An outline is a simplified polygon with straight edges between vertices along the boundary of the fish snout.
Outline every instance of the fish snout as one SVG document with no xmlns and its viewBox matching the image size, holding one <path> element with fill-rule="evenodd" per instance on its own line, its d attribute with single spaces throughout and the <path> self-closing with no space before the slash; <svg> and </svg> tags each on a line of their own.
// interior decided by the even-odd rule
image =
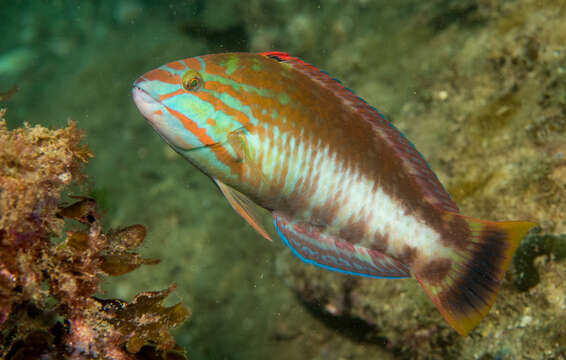
<svg viewBox="0 0 566 360">
<path fill-rule="evenodd" d="M 142 87 L 138 79 L 134 85 L 132 92 L 133 99 L 138 109 L 143 116 L 149 121 L 153 124 L 159 121 L 163 113 L 163 106 L 155 99 Z"/>
<path fill-rule="evenodd" d="M 150 124 L 159 135 L 177 151 L 189 150 L 200 145 L 198 142 L 194 146 L 193 135 L 187 131 L 183 131 L 183 127 L 179 120 L 174 117 L 160 101 L 150 94 L 150 90 L 143 87 L 148 83 L 138 79 L 134 84 L 132 91 L 132 97 L 140 113 L 147 119 Z"/>
</svg>

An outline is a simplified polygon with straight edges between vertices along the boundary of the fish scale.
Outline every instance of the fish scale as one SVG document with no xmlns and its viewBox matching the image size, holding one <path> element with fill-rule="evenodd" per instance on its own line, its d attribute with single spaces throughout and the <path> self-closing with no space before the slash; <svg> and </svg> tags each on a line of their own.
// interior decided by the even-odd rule
<svg viewBox="0 0 566 360">
<path fill-rule="evenodd" d="M 349 275 L 377 278 L 416 278 L 449 324 L 460 334 L 465 335 L 475 327 L 493 305 L 500 282 L 521 239 L 536 224 L 524 221 L 494 222 L 463 216 L 430 167 L 410 141 L 371 106 L 326 73 L 299 59 L 282 52 L 214 54 L 175 61 L 148 72 L 134 82 L 133 95 L 137 107 L 152 126 L 177 152 L 213 179 L 234 209 L 264 237 L 271 240 L 270 232 L 263 224 L 261 207 L 271 214 L 278 235 L 297 257 L 312 265 Z"/>
</svg>

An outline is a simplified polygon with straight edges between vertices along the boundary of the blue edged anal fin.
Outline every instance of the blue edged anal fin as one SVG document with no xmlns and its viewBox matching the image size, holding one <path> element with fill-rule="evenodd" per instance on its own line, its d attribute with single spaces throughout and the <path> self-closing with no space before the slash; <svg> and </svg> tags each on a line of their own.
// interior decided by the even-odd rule
<svg viewBox="0 0 566 360">
<path fill-rule="evenodd" d="M 293 223 L 280 214 L 274 214 L 274 220 L 277 231 L 285 244 L 290 247 L 293 253 L 303 261 L 325 269 L 353 275 L 375 278 L 405 278 L 410 277 L 409 269 L 402 263 L 380 252 L 363 247 L 354 245 L 319 231 L 311 225 L 303 223 Z"/>
<path fill-rule="evenodd" d="M 267 240 L 272 241 L 272 240 L 262 223 L 262 219 L 261 208 L 245 195 L 216 179 L 214 180 L 232 207 L 237 213 L 241 216 L 261 235 Z"/>
</svg>

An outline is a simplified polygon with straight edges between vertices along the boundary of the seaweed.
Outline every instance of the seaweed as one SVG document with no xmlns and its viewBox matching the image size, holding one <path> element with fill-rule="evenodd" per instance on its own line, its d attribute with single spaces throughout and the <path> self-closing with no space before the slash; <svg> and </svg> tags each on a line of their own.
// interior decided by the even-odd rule
<svg viewBox="0 0 566 360">
<path fill-rule="evenodd" d="M 535 259 L 540 256 L 546 256 L 558 261 L 566 257 L 566 234 L 560 234 L 542 233 L 539 228 L 527 235 L 518 249 L 513 261 L 515 268 L 516 275 L 513 280 L 516 287 L 522 291 L 526 291 L 537 285 L 540 281 L 540 277 L 535 264 Z"/>
<path fill-rule="evenodd" d="M 183 303 L 167 307 L 161 303 L 175 289 L 175 285 L 161 291 L 139 293 L 131 302 L 115 299 L 100 299 L 95 297 L 105 276 L 116 276 L 131 272 L 143 264 L 156 264 L 159 260 L 143 258 L 135 251 L 147 235 L 145 226 L 137 224 L 114 230 L 104 231 L 95 199 L 79 196 L 73 204 L 61 206 L 63 192 L 68 186 L 86 180 L 80 169 L 94 155 L 88 146 L 82 144 L 83 134 L 72 121 L 65 129 L 51 130 L 38 125 L 8 130 L 4 118 L 5 110 L 0 110 L 0 359 L 27 359 L 31 358 L 56 359 L 64 358 L 85 359 L 185 359 L 184 351 L 178 347 L 169 331 L 180 324 L 190 315 Z"/>
</svg>

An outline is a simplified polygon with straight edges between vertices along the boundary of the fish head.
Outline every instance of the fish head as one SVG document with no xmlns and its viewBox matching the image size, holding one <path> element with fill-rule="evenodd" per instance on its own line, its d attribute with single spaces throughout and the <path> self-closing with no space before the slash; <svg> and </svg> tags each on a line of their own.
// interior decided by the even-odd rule
<svg viewBox="0 0 566 360">
<path fill-rule="evenodd" d="M 241 101 L 237 99 L 238 95 L 226 89 L 226 81 L 237 83 L 237 79 L 229 79 L 218 74 L 216 63 L 225 65 L 235 54 L 217 54 L 174 61 L 161 66 L 144 74 L 135 81 L 132 89 L 134 102 L 141 113 L 151 125 L 176 151 L 180 153 L 225 142 L 229 133 L 244 128 L 248 117 L 233 108 L 241 107 Z"/>
</svg>

